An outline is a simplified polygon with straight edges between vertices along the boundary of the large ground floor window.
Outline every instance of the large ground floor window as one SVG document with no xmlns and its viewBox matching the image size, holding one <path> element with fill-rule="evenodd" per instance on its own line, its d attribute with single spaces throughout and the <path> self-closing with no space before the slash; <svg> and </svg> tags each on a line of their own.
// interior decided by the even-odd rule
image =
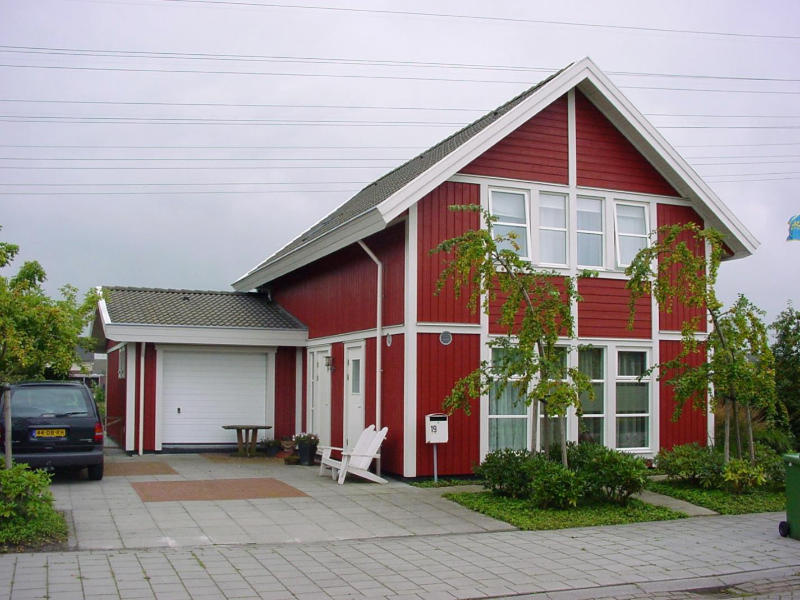
<svg viewBox="0 0 800 600">
<path fill-rule="evenodd" d="M 581 417 L 572 409 L 567 417 L 568 441 L 592 441 L 615 448 L 644 452 L 655 452 L 651 445 L 654 424 L 652 418 L 654 401 L 652 375 L 647 373 L 652 353 L 651 347 L 618 342 L 580 341 L 576 347 L 564 348 L 564 363 L 576 367 L 589 376 L 594 395 L 584 394 L 581 399 Z M 488 399 L 488 451 L 506 448 L 515 449 L 533 449 L 533 408 L 526 405 L 512 384 L 501 391 L 494 389 Z M 540 407 L 536 439 L 540 450 L 560 440 L 560 420 L 553 418 L 545 419 Z"/>
</svg>

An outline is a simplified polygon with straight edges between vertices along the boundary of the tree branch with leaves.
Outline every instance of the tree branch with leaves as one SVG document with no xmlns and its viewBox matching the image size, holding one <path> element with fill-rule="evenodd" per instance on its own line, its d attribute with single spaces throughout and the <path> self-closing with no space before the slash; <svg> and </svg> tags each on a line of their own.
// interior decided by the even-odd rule
<svg viewBox="0 0 800 600">
<path fill-rule="evenodd" d="M 449 210 L 480 212 L 484 227 L 468 231 L 442 242 L 430 252 L 447 254 L 447 261 L 437 281 L 437 295 L 450 282 L 458 298 L 465 294 L 468 308 L 473 311 L 481 310 L 488 315 L 492 314 L 491 307 L 499 297 L 503 300 L 496 320 L 505 333 L 490 340 L 487 345 L 492 349 L 494 361 L 481 361 L 479 368 L 457 381 L 443 403 L 443 409 L 450 414 L 460 409 L 470 414 L 470 400 L 492 394 L 501 395 L 510 385 L 517 401 L 533 407 L 534 419 L 532 447 L 537 448 L 539 444 L 536 432 L 540 405 L 545 418 L 561 417 L 562 460 L 566 466 L 566 413 L 573 406 L 580 415 L 581 394 L 593 395 L 588 376 L 574 368 L 566 367 L 561 339 L 573 339 L 575 335 L 575 322 L 572 312 L 573 304 L 580 300 L 575 278 L 550 271 L 535 269 L 529 261 L 520 257 L 520 246 L 515 233 L 495 234 L 493 224 L 496 219 L 477 205 L 455 205 Z M 592 276 L 589 271 L 581 276 Z"/>
<path fill-rule="evenodd" d="M 674 388 L 676 405 L 673 420 L 678 420 L 687 403 L 699 410 L 707 410 L 707 398 L 711 397 L 711 406 L 721 406 L 725 415 L 724 453 L 726 463 L 730 456 L 730 430 L 732 421 L 735 427 L 738 458 L 743 454 L 739 413 L 740 406 L 744 408 L 748 437 L 750 460 L 756 461 L 752 426 L 753 410 L 759 410 L 769 417 L 775 410 L 774 361 L 768 344 L 767 331 L 762 319 L 764 313 L 742 295 L 727 311 L 716 295 L 715 288 L 719 267 L 725 252 L 722 235 L 715 230 L 702 228 L 695 223 L 661 226 L 656 232 L 653 243 L 640 251 L 626 270 L 629 280 L 626 285 L 631 292 L 629 307 L 629 327 L 634 317 L 636 300 L 651 293 L 661 308 L 669 314 L 678 302 L 688 309 L 689 316 L 683 320 L 681 328 L 681 349 L 676 357 L 653 366 L 650 370 L 659 369 L 659 378 Z M 703 318 L 708 318 L 713 326 L 706 339 L 698 335 Z M 698 352 L 708 356 L 693 366 L 688 359 Z"/>
</svg>

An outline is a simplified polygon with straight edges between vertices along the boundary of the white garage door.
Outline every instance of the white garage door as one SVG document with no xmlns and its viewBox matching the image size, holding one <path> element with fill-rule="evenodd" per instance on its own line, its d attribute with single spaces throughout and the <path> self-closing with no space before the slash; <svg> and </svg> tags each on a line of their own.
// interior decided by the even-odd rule
<svg viewBox="0 0 800 600">
<path fill-rule="evenodd" d="M 266 417 L 266 379 L 267 362 L 265 353 L 200 352 L 164 351 L 162 366 L 162 392 L 161 396 L 162 432 L 162 444 L 231 443 L 236 441 L 236 432 L 220 429 L 223 424 L 264 424 Z"/>
</svg>

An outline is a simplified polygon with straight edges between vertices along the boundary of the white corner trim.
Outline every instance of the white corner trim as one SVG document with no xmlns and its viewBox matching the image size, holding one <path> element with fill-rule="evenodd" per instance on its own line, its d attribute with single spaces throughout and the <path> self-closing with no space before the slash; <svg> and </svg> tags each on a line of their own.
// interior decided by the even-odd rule
<svg viewBox="0 0 800 600">
<path fill-rule="evenodd" d="M 155 439 L 154 448 L 157 452 L 162 450 L 162 440 L 163 410 L 162 393 L 163 395 L 163 351 L 157 346 L 155 346 L 156 360 L 155 397 L 155 407 L 154 412 L 156 421 L 155 426 Z"/>
<path fill-rule="evenodd" d="M 265 356 L 265 384 L 266 388 L 265 393 L 265 426 L 272 426 L 271 430 L 265 429 L 265 439 L 269 439 L 271 431 L 274 438 L 276 399 L 276 352 L 267 352 Z"/>
<path fill-rule="evenodd" d="M 302 408 L 303 390 L 302 386 L 303 376 L 303 348 L 296 348 L 295 363 L 295 415 L 294 432 L 297 433 L 302 431 Z"/>
<path fill-rule="evenodd" d="M 417 457 L 416 453 L 417 437 L 417 305 L 418 283 L 418 218 L 417 205 L 413 204 L 409 209 L 406 231 L 405 281 L 404 318 L 405 327 L 404 334 L 404 370 L 403 473 L 404 477 L 415 477 L 417 472 Z"/>
<path fill-rule="evenodd" d="M 136 377 L 137 373 L 136 364 L 136 343 L 128 343 L 126 349 L 126 372 L 125 376 L 126 386 L 125 409 L 125 451 L 130 452 L 135 450 L 134 442 L 134 437 L 136 426 L 136 414 L 135 410 L 136 402 Z"/>
</svg>

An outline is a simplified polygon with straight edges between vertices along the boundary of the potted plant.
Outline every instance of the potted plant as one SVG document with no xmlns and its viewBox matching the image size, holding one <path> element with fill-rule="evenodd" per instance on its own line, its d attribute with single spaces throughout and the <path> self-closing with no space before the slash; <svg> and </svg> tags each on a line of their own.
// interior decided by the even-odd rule
<svg viewBox="0 0 800 600">
<path fill-rule="evenodd" d="M 270 439 L 265 441 L 265 452 L 267 457 L 275 457 L 282 448 L 282 444 L 281 440 Z"/>
<path fill-rule="evenodd" d="M 314 458 L 319 440 L 318 434 L 310 433 L 299 433 L 294 436 L 294 441 L 297 446 L 301 465 L 310 466 L 314 465 Z"/>
<path fill-rule="evenodd" d="M 284 451 L 291 452 L 293 451 L 295 446 L 295 442 L 292 436 L 287 435 L 282 437 L 280 441 L 282 447 Z"/>
</svg>

